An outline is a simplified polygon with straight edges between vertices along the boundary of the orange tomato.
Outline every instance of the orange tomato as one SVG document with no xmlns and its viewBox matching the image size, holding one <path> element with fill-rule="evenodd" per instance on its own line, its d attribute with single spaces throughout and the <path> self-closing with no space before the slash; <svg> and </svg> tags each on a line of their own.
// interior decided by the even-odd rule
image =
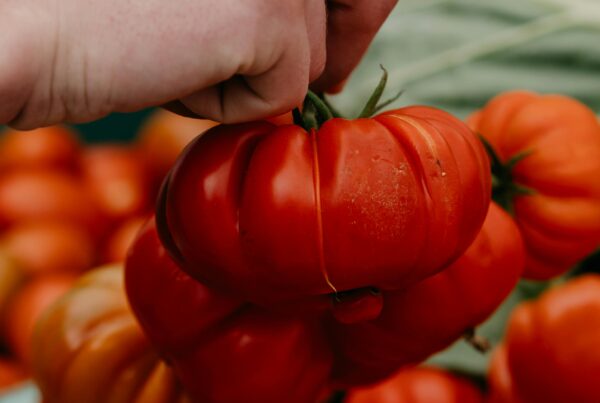
<svg viewBox="0 0 600 403">
<path fill-rule="evenodd" d="M 13 361 L 9 360 L 5 358 L 0 358 L 0 392 L 6 389 L 16 385 L 26 379 L 27 375 L 26 371 L 17 363 Z"/>
<path fill-rule="evenodd" d="M 490 387 L 496 403 L 513 403 L 517 402 L 538 403 L 564 403 L 568 402 L 587 403 L 597 403 L 600 397 L 598 383 L 600 372 L 600 275 L 591 274 L 576 278 L 561 286 L 549 290 L 537 300 L 525 302 L 515 309 L 510 319 L 503 347 L 497 352 L 490 371 Z"/>
<path fill-rule="evenodd" d="M 483 395 L 474 385 L 467 380 L 440 369 L 425 367 L 419 367 L 403 370 L 379 384 L 367 387 L 352 389 L 347 393 L 346 403 L 483 403 Z"/>
<path fill-rule="evenodd" d="M 31 363 L 32 354 L 31 351 L 31 342 L 34 329 L 36 322 L 48 307 L 60 297 L 67 292 L 75 281 L 75 277 L 66 275 L 48 275 L 34 280 L 21 288 L 9 304 L 6 317 L 4 330 L 6 341 L 12 352 L 27 366 Z"/>
<path fill-rule="evenodd" d="M 146 220 L 144 217 L 134 217 L 125 221 L 118 227 L 116 229 L 108 239 L 103 252 L 102 261 L 108 263 L 124 261 L 127 255 L 130 246 L 133 242 L 137 234 Z"/>
<path fill-rule="evenodd" d="M 24 271 L 30 274 L 39 274 L 53 272 L 70 272 L 74 273 L 81 272 L 91 267 L 94 261 L 94 244 L 88 233 L 79 226 L 67 222 L 53 221 L 35 221 L 16 225 L 9 229 L 1 238 L 0 242 L 18 262 Z"/>
<path fill-rule="evenodd" d="M 134 149 L 128 146 L 112 144 L 92 146 L 83 151 L 81 158 L 82 177 L 85 185 L 102 214 L 113 220 L 118 220 L 144 212 L 150 207 L 151 198 L 150 193 L 150 177 L 142 156 Z"/>
<path fill-rule="evenodd" d="M 490 363 L 490 367 L 488 375 L 488 382 L 490 392 L 488 398 L 488 403 L 524 403 L 517 395 L 513 385 L 512 379 L 508 365 L 507 358 L 506 349 L 504 345 L 499 345 L 494 351 Z"/>
<path fill-rule="evenodd" d="M 0 169 L 4 170 L 16 168 L 44 168 L 73 170 L 76 166 L 77 158 L 80 148 L 79 141 L 75 132 L 64 126 L 51 126 L 25 132 L 9 129 L 4 132 L 0 138 Z"/>
<path fill-rule="evenodd" d="M 44 170 L 25 170 L 12 172 L 0 177 L 0 225 L 5 226 L 26 221 L 34 221 L 48 219 L 63 220 L 81 225 L 96 235 L 101 224 L 94 206 L 89 196 L 85 191 L 81 183 L 71 176 L 60 172 Z"/>
<path fill-rule="evenodd" d="M 197 119 L 181 116 L 163 109 L 157 109 L 140 130 L 138 137 L 139 146 L 148 162 L 152 170 L 155 180 L 160 183 L 170 168 L 175 162 L 183 149 L 191 140 L 210 128 L 218 124 L 217 122 L 203 119 Z"/>
<path fill-rule="evenodd" d="M 150 345 L 130 309 L 124 292 L 122 267 L 117 265 L 102 268 L 90 272 L 77 281 L 72 291 L 50 308 L 39 323 L 34 340 L 34 375 L 45 403 L 190 403 L 177 380 L 171 367 L 162 361 Z"/>
<path fill-rule="evenodd" d="M 565 96 L 555 95 L 541 95 L 524 91 L 515 91 L 502 94 L 493 99 L 480 111 L 469 118 L 471 128 L 485 137 L 498 158 L 491 170 L 495 173 L 494 199 L 509 210 L 514 210 L 514 217 L 523 236 L 528 254 L 524 277 L 534 279 L 543 280 L 562 274 L 595 250 L 600 244 L 600 125 L 594 111 L 576 100 Z"/>
<path fill-rule="evenodd" d="M 14 259 L 3 249 L 0 249 L 0 323 L 3 321 L 7 306 L 8 303 L 17 290 L 18 290 L 25 280 L 25 276 L 23 272 L 18 266 Z"/>
</svg>

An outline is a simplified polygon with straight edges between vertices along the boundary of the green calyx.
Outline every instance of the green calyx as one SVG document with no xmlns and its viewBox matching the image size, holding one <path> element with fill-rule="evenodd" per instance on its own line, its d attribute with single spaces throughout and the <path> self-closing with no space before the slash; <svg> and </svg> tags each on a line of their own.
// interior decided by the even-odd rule
<svg viewBox="0 0 600 403">
<path fill-rule="evenodd" d="M 323 93 L 318 95 L 309 90 L 303 104 L 302 112 L 297 108 L 293 110 L 294 124 L 301 126 L 307 131 L 316 130 L 326 121 L 333 118 L 341 118 L 344 116 L 336 110 L 329 102 Z M 387 70 L 382 66 L 380 66 L 383 72 L 380 80 L 369 99 L 357 118 L 369 118 L 398 99 L 402 95 L 403 90 L 398 92 L 395 96 L 383 102 L 380 101 L 386 86 L 388 78 Z"/>
<path fill-rule="evenodd" d="M 490 159 L 492 179 L 492 199 L 504 209 L 512 215 L 514 212 L 514 199 L 519 196 L 531 195 L 536 194 L 534 190 L 516 183 L 513 178 L 512 172 L 514 168 L 518 163 L 531 154 L 529 150 L 512 156 L 506 163 L 501 161 L 491 144 L 482 135 L 478 135 Z"/>
</svg>

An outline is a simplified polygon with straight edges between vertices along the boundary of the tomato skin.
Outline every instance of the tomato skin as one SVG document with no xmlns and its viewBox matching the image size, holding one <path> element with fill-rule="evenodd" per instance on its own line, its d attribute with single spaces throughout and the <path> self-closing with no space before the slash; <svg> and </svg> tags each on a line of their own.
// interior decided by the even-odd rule
<svg viewBox="0 0 600 403">
<path fill-rule="evenodd" d="M 600 350 L 597 345 L 600 338 L 600 275 L 586 275 L 574 279 L 565 284 L 548 291 L 537 300 L 524 303 L 514 311 L 509 322 L 505 341 L 506 359 L 504 364 L 508 368 L 515 395 L 526 403 L 569 402 L 593 403 L 598 401 L 598 374 L 600 374 Z M 500 360 L 495 365 L 503 364 Z M 497 385 L 492 381 L 492 387 Z"/>
<path fill-rule="evenodd" d="M 470 126 L 486 138 L 503 162 L 523 152 L 531 153 L 515 165 L 512 171 L 513 182 L 534 191 L 534 195 L 519 195 L 514 198 L 514 215 L 521 231 L 528 251 L 528 260 L 524 276 L 533 279 L 545 280 L 561 274 L 595 250 L 600 244 L 600 181 L 596 178 L 600 177 L 600 125 L 593 111 L 574 99 L 558 95 L 540 95 L 523 91 L 514 91 L 497 96 L 470 119 Z"/>
<path fill-rule="evenodd" d="M 112 144 L 91 146 L 85 149 L 81 156 L 81 167 L 83 181 L 100 212 L 107 218 L 113 222 L 120 221 L 131 216 L 147 212 L 152 203 L 150 174 L 142 156 L 136 149 L 128 146 Z"/>
<path fill-rule="evenodd" d="M 161 245 L 152 219 L 147 224 L 132 247 L 126 263 L 126 287 L 131 306 L 147 334 L 164 357 L 168 359 L 194 402 L 224 403 L 229 402 L 271 403 L 282 402 L 303 403 L 316 400 L 325 386 L 331 366 L 331 354 L 322 328 L 312 319 L 303 319 L 268 312 L 233 298 L 214 292 L 190 277 L 178 268 Z"/>
<path fill-rule="evenodd" d="M 484 403 L 483 394 L 472 384 L 468 381 L 443 370 L 430 367 L 416 367 L 403 370 L 386 380 L 378 384 L 361 388 L 351 389 L 346 396 L 345 403 L 468 403 Z"/>
<path fill-rule="evenodd" d="M 487 158 L 473 134 L 458 120 L 441 111 L 424 107 L 412 107 L 382 114 L 372 119 L 345 120 L 333 119 L 324 123 L 318 132 L 308 133 L 297 126 L 275 126 L 265 122 L 215 127 L 191 144 L 174 167 L 166 184 L 163 208 L 158 210 L 165 225 L 160 231 L 171 254 L 178 257 L 183 269 L 193 277 L 212 287 L 237 294 L 250 301 L 264 305 L 316 297 L 320 295 L 366 287 L 395 289 L 407 287 L 440 270 L 464 251 L 479 230 L 489 203 L 490 180 Z M 437 253 L 426 253 L 433 248 Z"/>
<path fill-rule="evenodd" d="M 8 388 L 15 386 L 20 383 L 25 381 L 27 377 L 27 374 L 24 368 L 23 368 L 17 363 L 7 359 L 0 358 L 0 395 Z"/>
<path fill-rule="evenodd" d="M 65 170 L 71 172 L 75 171 L 77 167 L 77 158 L 81 148 L 77 135 L 70 129 L 64 126 L 51 126 L 25 132 L 11 129 L 5 130 L 0 136 L 0 170 L 4 172 L 11 169 L 36 168 Z"/>
<path fill-rule="evenodd" d="M 7 306 L 12 298 L 26 280 L 25 274 L 18 265 L 14 258 L 9 253 L 3 249 L 0 249 L 0 323 L 4 323 Z"/>
<path fill-rule="evenodd" d="M 512 377 L 508 366 L 507 355 L 505 346 L 501 344 L 494 351 L 490 363 L 488 375 L 489 394 L 488 399 L 488 403 L 524 403 L 521 398 L 518 397 L 513 385 Z"/>
<path fill-rule="evenodd" d="M 88 233 L 78 226 L 64 221 L 44 221 L 28 222 L 14 226 L 5 232 L 0 239 L 1 243 L 19 264 L 23 271 L 30 275 L 37 275 L 51 273 L 78 273 L 91 268 L 95 258 L 94 244 Z"/>
<path fill-rule="evenodd" d="M 21 361 L 25 366 L 29 367 L 32 360 L 32 339 L 36 323 L 48 307 L 50 306 L 69 290 L 76 278 L 71 275 L 57 274 L 40 277 L 31 281 L 21 288 L 11 301 L 7 309 L 7 313 L 5 323 L 5 335 L 7 343 L 12 351 Z"/>
<path fill-rule="evenodd" d="M 102 255 L 102 261 L 106 263 L 124 262 L 125 260 L 129 249 L 146 220 L 143 216 L 137 216 L 128 219 L 120 224 L 109 237 L 105 243 Z"/>
<path fill-rule="evenodd" d="M 136 142 L 150 169 L 153 177 L 159 183 L 161 182 L 180 154 L 187 144 L 196 137 L 217 124 L 216 122 L 204 119 L 197 119 L 181 116 L 163 109 L 157 109 L 143 125 L 138 134 Z"/>
<path fill-rule="evenodd" d="M 38 324 L 34 345 L 34 376 L 46 403 L 107 403 L 182 403 L 190 401 L 184 394 L 172 371 L 158 356 L 141 330 L 128 306 L 124 291 L 122 266 L 114 265 L 93 270 L 78 280 L 70 293 L 51 308 Z"/>
<path fill-rule="evenodd" d="M 372 383 L 385 378 L 404 366 L 419 363 L 432 354 L 445 348 L 462 336 L 467 330 L 481 323 L 496 309 L 513 288 L 522 272 L 525 260 L 524 247 L 517 228 L 510 216 L 494 203 L 492 203 L 481 231 L 464 255 L 442 272 L 404 291 L 383 292 L 384 306 L 382 313 L 377 319 L 349 325 L 332 323 L 332 344 L 337 352 L 333 375 L 334 381 L 342 386 L 348 386 Z"/>
<path fill-rule="evenodd" d="M 63 220 L 86 228 L 91 234 L 96 235 L 102 231 L 102 226 L 96 208 L 80 182 L 70 175 L 56 171 L 40 170 L 22 170 L 7 173 L 0 178 L 0 227 L 6 227 L 18 223 L 48 219 Z"/>
</svg>

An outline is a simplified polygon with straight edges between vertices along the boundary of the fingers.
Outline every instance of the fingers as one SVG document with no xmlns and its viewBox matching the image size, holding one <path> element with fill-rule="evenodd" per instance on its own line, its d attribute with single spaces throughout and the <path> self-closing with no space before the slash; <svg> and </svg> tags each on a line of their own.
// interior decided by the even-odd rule
<svg viewBox="0 0 600 403">
<path fill-rule="evenodd" d="M 398 0 L 333 0 L 328 2 L 328 24 L 327 43 L 327 62 L 323 74 L 310 86 L 319 91 L 324 91 L 339 84 L 349 76 L 352 71 L 360 61 L 375 35 L 396 4 Z"/>
<path fill-rule="evenodd" d="M 309 82 L 320 76 L 325 66 L 326 52 L 325 44 L 326 26 L 326 9 L 324 0 L 305 0 L 302 13 L 296 27 L 290 22 L 289 26 L 278 27 L 271 35 L 284 39 L 279 56 L 266 65 L 258 60 L 270 59 L 257 51 L 258 56 L 256 65 L 247 67 L 226 81 L 194 93 L 181 99 L 181 104 L 188 110 L 202 117 L 229 123 L 240 122 L 273 116 L 287 112 L 301 104 L 306 94 Z M 275 49 L 279 47 L 273 44 L 273 36 L 265 35 L 265 40 L 258 45 L 264 49 Z"/>
</svg>

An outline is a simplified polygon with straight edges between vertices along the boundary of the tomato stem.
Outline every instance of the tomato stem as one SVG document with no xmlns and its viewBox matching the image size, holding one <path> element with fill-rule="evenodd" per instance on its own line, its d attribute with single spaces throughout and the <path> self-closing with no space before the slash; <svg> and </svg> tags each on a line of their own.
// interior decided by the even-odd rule
<svg viewBox="0 0 600 403">
<path fill-rule="evenodd" d="M 300 112 L 297 108 L 293 110 L 294 123 L 303 127 L 306 131 L 317 130 L 326 121 L 334 118 L 337 112 L 334 112 L 327 102 L 313 92 L 309 90 L 304 101 L 302 112 Z"/>
<path fill-rule="evenodd" d="M 470 328 L 464 333 L 463 337 L 466 342 L 476 350 L 481 353 L 486 353 L 491 349 L 491 345 L 488 339 L 476 334 L 475 328 Z"/>
<path fill-rule="evenodd" d="M 385 101 L 380 103 L 380 101 L 386 86 L 388 78 L 388 73 L 386 69 L 381 65 L 379 66 L 382 70 L 382 75 L 379 82 L 366 104 L 363 109 L 358 116 L 358 118 L 367 118 L 373 116 L 373 115 L 389 105 L 399 99 L 404 92 L 404 90 L 400 90 L 396 95 L 389 99 Z"/>
<path fill-rule="evenodd" d="M 531 154 L 530 150 L 518 154 L 509 159 L 506 163 L 502 162 L 492 145 L 479 133 L 479 137 L 490 159 L 492 178 L 492 199 L 511 215 L 514 215 L 514 201 L 515 197 L 535 194 L 534 190 L 521 185 L 517 183 L 515 183 L 512 172 L 514 168 L 518 163 Z"/>
</svg>

